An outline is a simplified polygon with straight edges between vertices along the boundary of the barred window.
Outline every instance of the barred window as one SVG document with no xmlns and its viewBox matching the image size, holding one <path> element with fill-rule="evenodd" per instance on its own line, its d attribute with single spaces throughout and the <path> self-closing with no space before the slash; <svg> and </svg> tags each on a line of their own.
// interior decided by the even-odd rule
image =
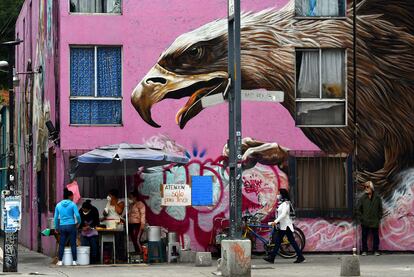
<svg viewBox="0 0 414 277">
<path fill-rule="evenodd" d="M 321 154 L 315 155 L 304 154 L 302 153 L 290 158 L 289 167 L 289 181 L 293 189 L 294 201 L 298 214 L 302 216 L 333 216 L 344 215 L 348 215 L 352 208 L 352 171 L 351 158 L 341 154 L 335 155 L 325 155 Z"/>
<path fill-rule="evenodd" d="M 118 125 L 122 124 L 122 77 L 121 54 L 121 47 L 71 47 L 70 52 L 70 123 L 73 125 Z"/>
</svg>

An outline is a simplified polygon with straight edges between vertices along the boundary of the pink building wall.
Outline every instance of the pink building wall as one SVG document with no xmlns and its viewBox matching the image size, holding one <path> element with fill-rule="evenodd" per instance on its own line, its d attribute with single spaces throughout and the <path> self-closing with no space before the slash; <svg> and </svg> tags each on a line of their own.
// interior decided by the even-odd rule
<svg viewBox="0 0 414 277">
<path fill-rule="evenodd" d="M 205 248 L 212 230 L 214 218 L 225 216 L 228 201 L 225 176 L 221 174 L 217 161 L 221 158 L 222 148 L 227 139 L 227 106 L 223 104 L 207 109 L 191 120 L 182 131 L 172 119 L 185 101 L 163 101 L 152 109 L 153 118 L 163 127 L 159 129 L 152 128 L 140 118 L 130 102 L 130 96 L 134 88 L 156 62 L 160 54 L 180 35 L 218 18 L 224 18 L 227 13 L 227 0 L 200 1 L 196 0 L 181 1 L 177 0 L 166 1 L 160 0 L 145 1 L 123 0 L 123 15 L 78 15 L 69 13 L 69 1 L 60 1 L 44 0 L 32 0 L 33 11 L 32 54 L 35 67 L 42 64 L 45 70 L 43 74 L 44 86 L 40 86 L 40 78 L 36 74 L 34 93 L 38 96 L 44 91 L 45 99 L 38 98 L 37 103 L 49 104 L 50 108 L 50 118 L 56 123 L 55 99 L 56 85 L 54 77 L 58 80 L 60 137 L 61 141 L 60 148 L 55 148 L 57 163 L 57 197 L 60 201 L 65 179 L 65 166 L 62 151 L 92 149 L 98 146 L 122 142 L 143 143 L 149 140 L 165 143 L 162 138 L 166 136 L 190 152 L 196 147 L 207 151 L 204 157 L 194 156 L 184 172 L 164 173 L 154 181 L 143 174 L 137 176 L 136 181 L 149 209 L 149 222 L 172 228 L 189 237 L 195 250 Z M 69 125 L 70 114 L 69 103 L 70 90 L 69 69 L 69 56 L 70 45 L 122 45 L 122 96 L 122 127 L 75 127 Z M 276 142 L 293 150 L 319 150 L 316 146 L 306 138 L 285 109 L 278 103 L 243 103 L 243 137 L 249 136 L 265 141 Z M 214 207 L 206 209 L 192 208 L 184 209 L 171 209 L 161 208 L 152 197 L 156 192 L 150 188 L 160 180 L 187 181 L 191 173 L 217 176 L 217 185 L 220 189 L 215 195 L 218 199 Z M 354 230 L 350 221 L 314 219 L 302 220 L 299 224 L 305 230 L 309 240 L 307 251 L 350 251 L 353 245 Z M 284 175 L 275 167 L 258 166 L 244 174 L 251 183 L 260 184 L 256 189 L 244 190 L 244 200 L 257 211 L 261 204 L 257 196 L 268 197 L 273 204 L 267 212 L 271 214 L 275 206 L 274 196 L 279 186 L 287 186 Z M 28 192 L 29 209 L 23 216 L 24 228 L 20 235 L 21 242 L 33 249 L 37 249 L 37 217 L 36 170 L 27 170 L 24 191 Z M 405 223 L 390 221 L 383 231 L 394 230 L 398 225 L 398 244 L 383 244 L 384 249 L 402 250 L 404 240 L 414 249 L 414 238 L 407 237 L 410 220 Z M 281 8 L 287 1 L 263 1 L 242 1 L 242 11 L 260 11 L 267 8 Z M 29 1 L 25 1 L 15 31 L 21 35 L 23 28 L 23 18 L 27 18 Z M 54 253 L 54 241 L 50 238 L 42 238 L 43 251 L 49 254 Z M 18 49 L 19 69 L 24 64 L 23 49 L 20 45 Z M 42 217 L 42 226 L 46 228 L 46 220 L 52 213 L 44 213 Z M 34 137 L 34 143 L 43 143 L 41 134 Z M 58 17 L 52 17 L 52 9 L 58 9 Z M 59 33 L 53 33 L 53 27 L 59 25 Z M 33 131 L 38 134 L 40 125 Z M 265 188 L 271 188 L 272 195 Z M 33 164 L 33 160 L 28 159 L 29 164 Z M 60 60 L 55 60 L 54 53 Z"/>
<path fill-rule="evenodd" d="M 61 123 L 62 149 L 75 149 L 79 147 L 86 149 L 93 148 L 97 146 L 125 141 L 142 143 L 144 139 L 161 132 L 171 136 L 185 147 L 190 147 L 194 143 L 201 143 L 208 149 L 210 154 L 217 154 L 221 153 L 223 143 L 227 136 L 227 105 L 220 105 L 203 112 L 203 116 L 195 118 L 186 129 L 180 130 L 172 119 L 183 102 L 172 101 L 158 104 L 153 112 L 154 117 L 163 127 L 159 130 L 153 128 L 141 120 L 129 100 L 131 94 L 136 85 L 154 64 L 161 52 L 169 46 L 177 36 L 215 19 L 225 17 L 227 12 L 227 1 L 124 1 L 123 16 L 101 16 L 97 15 L 91 16 L 68 14 L 68 1 L 63 1 L 61 5 L 60 55 L 61 107 Z M 123 45 L 123 127 L 69 127 L 69 81 L 69 52 L 71 44 L 94 45 Z M 274 140 L 293 149 L 316 149 L 301 133 L 300 129 L 294 127 L 294 122 L 279 105 L 270 103 L 244 103 L 243 108 L 243 136 L 250 136 L 260 138 L 264 140 Z M 242 9 L 250 11 L 258 11 L 270 7 L 281 7 L 287 1 L 245 1 Z M 274 126 L 274 129 L 269 131 L 268 126 Z M 257 121 L 262 126 L 257 129 Z"/>
<path fill-rule="evenodd" d="M 49 238 L 41 237 L 41 244 L 38 239 L 39 231 L 47 226 L 47 218 L 54 215 L 47 208 L 41 211 L 41 225 L 38 219 L 39 204 L 47 205 L 41 202 L 41 198 L 47 201 L 49 192 L 46 184 L 42 197 L 38 192 L 38 174 L 43 171 L 46 177 L 48 173 L 48 168 L 40 168 L 40 159 L 41 153 L 47 157 L 49 145 L 47 138 L 47 131 L 45 127 L 45 121 L 51 119 L 55 125 L 56 112 L 55 97 L 57 85 L 55 76 L 58 69 L 55 65 L 58 61 L 56 58 L 58 21 L 56 17 L 58 6 L 56 1 L 52 6 L 52 0 L 31 0 L 24 3 L 16 23 L 16 36 L 24 41 L 16 49 L 16 72 L 23 72 L 30 71 L 27 66 L 30 60 L 32 65 L 32 71 L 39 72 L 34 74 L 19 74 L 20 84 L 16 89 L 15 132 L 17 147 L 18 178 L 23 200 L 22 227 L 19 237 L 21 243 L 34 250 L 41 248 L 45 253 L 54 253 L 54 245 Z M 59 148 L 54 150 L 59 158 Z"/>
</svg>

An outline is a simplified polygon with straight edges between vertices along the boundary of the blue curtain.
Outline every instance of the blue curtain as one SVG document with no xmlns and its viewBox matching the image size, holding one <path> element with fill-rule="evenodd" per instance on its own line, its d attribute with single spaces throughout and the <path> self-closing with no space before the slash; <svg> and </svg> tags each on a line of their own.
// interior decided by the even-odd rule
<svg viewBox="0 0 414 277">
<path fill-rule="evenodd" d="M 98 87 L 97 91 L 98 97 L 122 97 L 121 88 L 121 73 L 122 69 L 121 64 L 121 49 L 118 47 L 103 47 L 98 49 L 97 54 L 98 55 L 97 59 L 98 83 Z"/>
<path fill-rule="evenodd" d="M 121 124 L 121 107 L 122 101 L 118 100 L 112 100 L 110 101 L 91 101 L 91 124 Z"/>
<path fill-rule="evenodd" d="M 122 124 L 122 115 L 121 110 L 122 100 L 71 100 L 70 107 L 71 120 L 71 124 L 95 125 L 106 124 Z"/>
<path fill-rule="evenodd" d="M 91 125 L 108 124 L 122 124 L 122 100 L 76 100 L 72 99 L 70 102 L 70 120 L 71 124 Z M 113 97 L 122 97 L 122 76 L 121 47 L 99 47 L 97 50 L 97 93 L 96 98 Z M 95 97 L 95 53 L 94 48 L 71 48 L 71 61 L 70 63 L 71 67 L 70 71 L 71 77 L 71 96 L 86 96 Z"/>
<path fill-rule="evenodd" d="M 318 15 L 316 13 L 316 8 L 317 0 L 310 0 L 309 3 L 309 16 L 314 16 Z"/>
<path fill-rule="evenodd" d="M 95 91 L 94 84 L 95 67 L 94 66 L 94 48 L 71 48 L 70 53 L 70 82 L 71 96 L 93 96 Z"/>
</svg>

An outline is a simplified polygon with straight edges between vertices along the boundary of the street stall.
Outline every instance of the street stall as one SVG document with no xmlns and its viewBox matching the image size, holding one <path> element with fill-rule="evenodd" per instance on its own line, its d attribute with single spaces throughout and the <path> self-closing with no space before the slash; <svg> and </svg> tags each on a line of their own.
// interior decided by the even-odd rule
<svg viewBox="0 0 414 277">
<path fill-rule="evenodd" d="M 103 262 L 103 244 L 110 241 L 113 245 L 113 260 L 115 263 L 116 242 L 116 234 L 125 232 L 127 258 L 128 264 L 130 260 L 129 254 L 130 254 L 128 241 L 129 237 L 128 216 L 129 211 L 128 196 L 127 176 L 131 176 L 137 173 L 138 169 L 142 167 L 147 168 L 155 167 L 169 164 L 184 165 L 190 160 L 186 157 L 165 152 L 161 149 L 135 144 L 122 143 L 120 144 L 110 145 L 97 148 L 75 158 L 76 160 L 75 165 L 71 172 L 76 177 L 113 176 L 122 176 L 124 182 L 125 228 L 120 221 L 115 222 L 107 221 L 104 226 L 100 225 L 96 229 L 99 234 L 101 251 L 101 262 Z M 107 205 L 104 210 L 107 212 Z"/>
</svg>

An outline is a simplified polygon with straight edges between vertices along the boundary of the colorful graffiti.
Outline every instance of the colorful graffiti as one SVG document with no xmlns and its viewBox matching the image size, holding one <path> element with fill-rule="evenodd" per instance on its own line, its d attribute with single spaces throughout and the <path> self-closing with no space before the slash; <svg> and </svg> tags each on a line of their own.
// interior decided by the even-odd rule
<svg viewBox="0 0 414 277">
<path fill-rule="evenodd" d="M 182 167 L 170 167 L 147 173 L 143 172 L 138 175 L 135 183 L 149 209 L 148 220 L 150 224 L 162 226 L 172 231 L 178 232 L 193 249 L 208 249 L 215 234 L 217 219 L 228 218 L 228 206 L 229 202 L 228 177 L 225 167 L 226 156 L 221 156 L 213 160 L 209 158 L 202 160 L 192 157 L 190 163 Z M 253 213 L 258 212 L 264 214 L 263 221 L 272 219 L 277 205 L 276 196 L 279 189 L 288 187 L 287 175 L 276 166 L 257 164 L 256 166 L 245 170 L 243 174 L 243 211 Z M 351 251 L 355 244 L 358 228 L 351 220 L 335 219 L 329 220 L 317 218 L 313 219 L 298 219 L 295 224 L 302 229 L 306 236 L 306 251 Z M 389 250 L 399 250 L 414 249 L 414 217 L 412 213 L 414 209 L 414 183 L 411 179 L 411 191 L 404 194 L 397 200 L 399 209 L 395 209 L 384 218 L 380 231 L 382 237 L 381 248 Z M 162 207 L 159 185 L 163 183 L 187 183 L 192 175 L 208 175 L 214 177 L 214 205 L 210 207 Z M 146 142 L 147 144 L 182 153 L 186 150 L 165 135 L 151 137 Z"/>
<path fill-rule="evenodd" d="M 414 6 L 411 1 L 366 0 L 358 3 L 357 15 L 358 43 L 358 110 L 354 111 L 354 105 L 348 105 L 348 116 L 358 113 L 359 140 L 358 138 L 359 163 L 361 170 L 359 177 L 361 181 L 373 180 L 379 193 L 388 200 L 401 182 L 400 173 L 414 165 L 414 118 L 413 78 L 411 65 L 414 61 L 414 46 L 413 22 Z M 354 98 L 352 67 L 352 48 L 353 44 L 352 17 L 348 15 L 347 20 L 301 20 L 296 18 L 293 0 L 280 10 L 267 10 L 255 13 L 245 13 L 242 18 L 241 48 L 242 52 L 242 88 L 247 89 L 265 88 L 271 90 L 281 90 L 285 92 L 285 99 L 282 105 L 295 117 L 296 106 L 295 99 L 295 48 L 345 48 L 348 52 L 348 99 L 351 104 Z M 211 22 L 197 29 L 181 35 L 162 54 L 158 61 L 137 86 L 131 96 L 132 104 L 145 122 L 154 127 L 161 127 L 151 118 L 151 109 L 153 105 L 166 99 L 176 99 L 189 97 L 187 103 L 176 113 L 176 122 L 182 128 L 202 111 L 201 99 L 208 95 L 222 93 L 227 83 L 227 24 L 225 19 Z M 325 152 L 336 153 L 352 153 L 354 145 L 353 137 L 355 125 L 351 119 L 345 128 L 302 128 L 306 136 Z M 346 14 L 352 15 L 352 4 Z"/>
</svg>

